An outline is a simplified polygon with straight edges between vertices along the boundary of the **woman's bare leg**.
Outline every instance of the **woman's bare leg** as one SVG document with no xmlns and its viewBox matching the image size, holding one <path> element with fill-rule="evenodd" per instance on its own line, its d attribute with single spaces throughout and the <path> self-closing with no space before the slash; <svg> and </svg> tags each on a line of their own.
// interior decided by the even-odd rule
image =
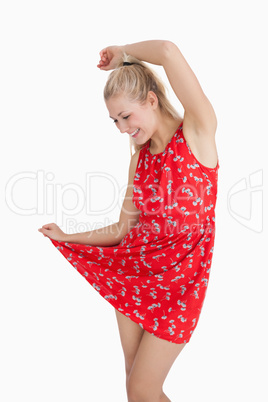
<svg viewBox="0 0 268 402">
<path fill-rule="evenodd" d="M 127 387 L 128 399 L 129 402 L 167 402 L 171 400 L 163 393 L 163 384 L 170 369 L 177 357 L 185 346 L 185 344 L 176 344 L 156 337 L 146 331 L 145 330 L 139 345 L 131 371 L 129 375 Z"/>
<path fill-rule="evenodd" d="M 173 363 L 185 344 L 176 344 L 157 338 L 145 331 L 136 323 L 131 320 L 115 309 L 119 330 L 121 342 L 125 358 L 126 378 L 126 383 L 129 402 L 135 401 L 144 402 L 142 401 L 163 402 L 172 402 L 164 393 L 162 389 L 164 381 Z M 152 395 L 149 394 L 152 390 Z"/>
<path fill-rule="evenodd" d="M 138 324 L 134 322 L 124 315 L 115 309 L 116 316 L 119 330 L 120 338 L 123 350 L 125 360 L 126 382 L 127 383 L 130 372 L 132 368 L 133 363 L 144 331 Z"/>
</svg>

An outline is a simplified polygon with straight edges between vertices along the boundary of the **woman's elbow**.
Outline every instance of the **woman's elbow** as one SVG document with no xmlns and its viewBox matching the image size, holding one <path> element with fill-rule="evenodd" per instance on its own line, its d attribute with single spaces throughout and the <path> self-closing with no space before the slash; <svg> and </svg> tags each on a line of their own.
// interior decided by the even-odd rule
<svg viewBox="0 0 268 402">
<path fill-rule="evenodd" d="M 164 59 L 169 59 L 173 57 L 175 53 L 179 51 L 179 50 L 175 43 L 171 42 L 172 41 L 165 40 L 164 42 L 163 40 L 162 52 L 163 50 L 163 55 Z"/>
</svg>

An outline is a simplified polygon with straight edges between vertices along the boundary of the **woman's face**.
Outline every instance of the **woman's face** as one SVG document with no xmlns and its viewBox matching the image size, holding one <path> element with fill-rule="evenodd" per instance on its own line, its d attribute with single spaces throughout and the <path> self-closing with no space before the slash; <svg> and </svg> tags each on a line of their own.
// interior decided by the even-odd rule
<svg viewBox="0 0 268 402">
<path fill-rule="evenodd" d="M 142 144 L 149 140 L 154 133 L 157 127 L 156 118 L 157 117 L 155 112 L 158 104 L 156 95 L 149 92 L 146 102 L 143 104 L 131 101 L 123 94 L 109 99 L 106 104 L 110 116 L 113 120 L 120 132 L 131 136 L 137 144 Z"/>
</svg>

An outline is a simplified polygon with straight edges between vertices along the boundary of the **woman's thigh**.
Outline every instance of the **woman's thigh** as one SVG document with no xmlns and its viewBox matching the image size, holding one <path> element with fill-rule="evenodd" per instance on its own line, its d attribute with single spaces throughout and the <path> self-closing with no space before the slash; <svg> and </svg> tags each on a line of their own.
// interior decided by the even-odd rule
<svg viewBox="0 0 268 402">
<path fill-rule="evenodd" d="M 142 338 L 144 331 L 139 325 L 115 309 L 116 316 L 119 330 L 120 338 L 124 354 L 125 360 L 126 374 L 128 378 L 128 376 L 131 370 L 134 360 Z"/>
<path fill-rule="evenodd" d="M 130 374 L 128 385 L 130 394 L 139 395 L 144 398 L 153 396 L 158 397 L 161 393 L 163 384 L 170 369 L 178 356 L 186 344 L 176 344 L 156 337 L 146 331 L 144 331 L 141 342 L 140 342 Z"/>
</svg>

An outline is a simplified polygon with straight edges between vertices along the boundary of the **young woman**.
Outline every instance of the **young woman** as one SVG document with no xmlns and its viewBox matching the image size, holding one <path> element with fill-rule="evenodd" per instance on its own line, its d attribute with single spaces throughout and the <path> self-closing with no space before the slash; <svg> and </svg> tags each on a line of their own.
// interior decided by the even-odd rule
<svg viewBox="0 0 268 402">
<path fill-rule="evenodd" d="M 215 141 L 215 135 L 217 123 L 213 107 L 204 93 L 196 77 L 176 45 L 168 41 L 153 40 L 121 46 L 111 46 L 101 50 L 98 68 L 102 70 L 112 70 L 104 90 L 104 97 L 110 116 L 122 134 L 128 135 L 135 150 L 130 162 L 128 186 L 118 222 L 104 228 L 84 233 L 66 234 L 54 223 L 48 224 L 39 229 L 85 278 L 115 309 L 125 361 L 127 394 L 129 402 L 140 401 L 171 401 L 163 392 L 163 383 L 173 363 L 191 337 L 199 319 L 207 288 L 212 259 L 215 231 L 215 209 L 217 194 L 217 177 L 219 165 Z M 164 86 L 158 77 L 144 62 L 163 66 L 172 88 L 184 108 L 183 120 L 167 99 Z"/>
</svg>

